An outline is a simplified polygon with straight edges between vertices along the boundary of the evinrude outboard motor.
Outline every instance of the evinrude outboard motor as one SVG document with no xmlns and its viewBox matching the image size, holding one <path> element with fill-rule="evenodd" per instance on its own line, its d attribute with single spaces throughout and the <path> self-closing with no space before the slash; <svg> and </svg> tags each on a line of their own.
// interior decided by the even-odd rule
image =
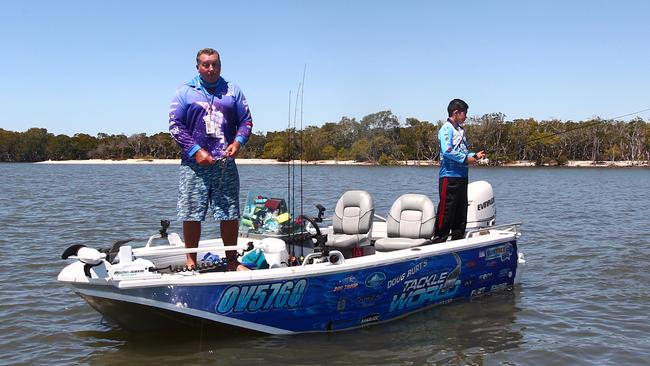
<svg viewBox="0 0 650 366">
<path fill-rule="evenodd" d="M 468 201 L 467 224 L 467 229 L 486 228 L 484 227 L 494 226 L 496 222 L 496 204 L 492 187 L 487 181 L 476 181 L 468 184 Z"/>
</svg>

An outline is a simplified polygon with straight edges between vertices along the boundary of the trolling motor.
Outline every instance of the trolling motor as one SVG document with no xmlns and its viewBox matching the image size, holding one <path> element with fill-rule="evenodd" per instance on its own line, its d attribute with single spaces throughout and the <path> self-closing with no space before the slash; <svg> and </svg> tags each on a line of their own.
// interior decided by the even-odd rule
<svg viewBox="0 0 650 366">
<path fill-rule="evenodd" d="M 101 252 L 106 254 L 106 258 L 109 263 L 113 264 L 115 263 L 115 259 L 118 255 L 120 247 L 136 239 L 134 238 L 129 238 L 127 239 L 114 241 L 111 247 L 112 248 L 100 249 L 100 253 Z M 160 220 L 161 229 L 159 231 L 160 238 L 167 238 L 169 235 L 167 230 L 170 226 L 170 220 Z"/>
</svg>

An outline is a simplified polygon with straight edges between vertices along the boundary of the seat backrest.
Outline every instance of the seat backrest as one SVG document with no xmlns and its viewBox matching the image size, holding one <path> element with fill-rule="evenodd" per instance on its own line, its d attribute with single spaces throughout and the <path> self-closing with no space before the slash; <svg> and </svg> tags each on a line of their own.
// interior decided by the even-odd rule
<svg viewBox="0 0 650 366">
<path fill-rule="evenodd" d="M 369 232 L 371 228 L 374 215 L 374 203 L 369 193 L 362 190 L 352 190 L 344 193 L 338 201 L 335 210 L 333 218 L 333 230 L 335 234 L 365 234 Z"/>
<path fill-rule="evenodd" d="M 387 237 L 400 237 L 416 239 L 421 238 L 429 239 L 433 237 L 435 220 L 435 210 L 433 202 L 426 196 L 422 194 L 404 194 L 397 199 L 393 204 L 387 218 Z"/>
</svg>

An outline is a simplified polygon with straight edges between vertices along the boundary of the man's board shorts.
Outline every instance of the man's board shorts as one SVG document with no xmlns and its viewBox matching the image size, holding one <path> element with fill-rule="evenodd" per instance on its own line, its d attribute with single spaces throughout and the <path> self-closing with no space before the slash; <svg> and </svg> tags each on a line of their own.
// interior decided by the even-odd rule
<svg viewBox="0 0 650 366">
<path fill-rule="evenodd" d="M 224 163 L 218 161 L 215 165 L 205 166 L 199 165 L 194 162 L 182 162 L 180 168 L 178 211 L 178 219 L 182 221 L 204 221 L 209 207 L 212 209 L 214 219 L 218 221 L 227 220 L 239 220 L 240 216 L 239 205 L 239 176 L 234 159 L 227 158 Z"/>
</svg>

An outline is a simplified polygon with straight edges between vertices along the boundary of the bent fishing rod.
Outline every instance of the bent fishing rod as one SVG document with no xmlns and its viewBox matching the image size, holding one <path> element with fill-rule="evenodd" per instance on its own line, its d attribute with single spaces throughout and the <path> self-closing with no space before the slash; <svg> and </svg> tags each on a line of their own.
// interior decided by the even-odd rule
<svg viewBox="0 0 650 366">
<path fill-rule="evenodd" d="M 588 128 L 592 127 L 602 121 L 600 120 L 594 121 L 583 125 L 567 129 L 563 131 L 558 132 L 527 140 L 524 144 L 528 145 L 532 142 L 563 134 L 576 130 Z M 642 110 L 614 117 L 608 120 L 614 120 L 625 117 L 638 114 L 643 112 L 650 111 L 650 107 Z"/>
</svg>

